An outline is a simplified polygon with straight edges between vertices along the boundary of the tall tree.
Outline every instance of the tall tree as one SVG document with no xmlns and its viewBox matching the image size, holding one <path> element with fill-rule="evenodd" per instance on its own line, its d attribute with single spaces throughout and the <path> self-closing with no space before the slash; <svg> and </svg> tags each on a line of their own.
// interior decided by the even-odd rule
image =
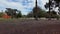
<svg viewBox="0 0 60 34">
<path fill-rule="evenodd" d="M 52 2 L 53 1 L 49 0 L 49 3 L 46 3 L 45 8 L 48 9 L 49 9 L 49 20 L 51 20 L 51 14 L 50 10 L 53 8 L 51 8 L 52 6 Z"/>
<path fill-rule="evenodd" d="M 56 6 L 54 7 L 58 7 L 59 12 L 60 14 L 60 0 L 53 0 L 56 2 Z M 56 18 L 59 19 L 59 18 L 60 17 Z"/>
<path fill-rule="evenodd" d="M 55 11 L 55 8 L 59 7 L 58 10 L 60 11 L 60 9 L 59 4 L 60 6 L 59 2 L 60 4 L 60 0 L 50 0 L 48 1 L 50 2 L 46 3 L 45 8 L 48 9 L 49 8 L 49 14 L 51 18 L 53 14 L 51 14 L 52 12 L 50 11 Z M 57 19 L 60 17 L 56 14 L 57 15 Z M 49 7 L 49 6 L 50 6 L 51 7 Z"/>
<path fill-rule="evenodd" d="M 4 16 L 3 15 L 2 11 L 1 13 L 0 11 L 0 17 Z"/>
<path fill-rule="evenodd" d="M 59 8 L 59 9 L 58 9 L 60 13 L 60 10 L 60 0 L 54 0 L 56 4 L 55 5 L 57 6 L 54 6 Z"/>
<path fill-rule="evenodd" d="M 5 13 L 6 11 L 7 15 L 11 16 L 12 18 L 15 17 L 16 17 L 16 13 L 17 9 L 6 8 Z"/>
<path fill-rule="evenodd" d="M 22 16 L 21 11 L 17 10 L 18 14 L 17 12 L 17 18 L 23 17 Z"/>
<path fill-rule="evenodd" d="M 32 11 L 28 13 L 27 16 L 28 17 L 33 17 L 33 12 Z"/>
<path fill-rule="evenodd" d="M 55 10 L 53 9 L 60 5 L 56 4 L 55 0 L 50 0 L 48 1 L 50 2 L 46 3 L 45 8 L 48 9 L 49 9 L 49 17 L 52 18 L 50 17 L 54 14 L 50 14 L 53 12 L 50 12 Z"/>
</svg>

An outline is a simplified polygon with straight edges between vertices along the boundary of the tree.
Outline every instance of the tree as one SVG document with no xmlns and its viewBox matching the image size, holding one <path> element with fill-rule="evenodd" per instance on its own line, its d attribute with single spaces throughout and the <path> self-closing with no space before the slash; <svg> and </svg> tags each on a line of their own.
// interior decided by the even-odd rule
<svg viewBox="0 0 60 34">
<path fill-rule="evenodd" d="M 46 11 L 40 8 L 38 15 L 39 18 L 44 17 L 45 17 L 46 12 L 44 12 Z"/>
<path fill-rule="evenodd" d="M 32 11 L 28 13 L 27 16 L 28 17 L 33 17 L 33 12 Z"/>
<path fill-rule="evenodd" d="M 1 11 L 0 13 L 0 17 L 2 17 L 3 13 Z"/>
<path fill-rule="evenodd" d="M 54 0 L 55 2 L 55 7 L 58 7 L 59 13 L 60 11 L 60 0 Z"/>
<path fill-rule="evenodd" d="M 60 13 L 60 0 L 54 0 L 55 2 L 55 7 L 58 7 L 59 12 L 57 13 Z M 59 19 L 59 16 L 56 18 Z"/>
<path fill-rule="evenodd" d="M 17 13 L 18 11 L 17 15 L 17 19 L 18 18 L 22 17 L 21 11 L 18 10 Z"/>
<path fill-rule="evenodd" d="M 46 3 L 45 8 L 48 9 L 49 9 L 49 20 L 51 20 L 50 17 L 51 19 L 51 14 L 50 10 L 53 8 L 51 8 L 52 6 L 52 2 L 53 1 L 49 0 L 49 3 Z"/>
<path fill-rule="evenodd" d="M 11 18 L 16 17 L 16 13 L 17 9 L 6 8 L 5 13 L 6 11 L 7 15 L 11 16 Z"/>
<path fill-rule="evenodd" d="M 60 3 L 58 1 L 59 0 L 54 1 L 56 0 L 50 0 L 48 1 L 50 2 L 46 3 L 45 8 L 48 9 L 49 7 L 49 18 L 53 18 L 52 17 L 53 14 L 50 13 L 54 13 L 55 13 L 53 9 L 54 8 L 55 8 L 60 5 L 56 3 Z M 51 12 L 51 11 L 52 11 L 53 12 Z M 57 14 L 56 13 L 56 15 L 57 15 Z M 57 1 L 57 2 L 56 2 L 56 1 Z"/>
<path fill-rule="evenodd" d="M 57 15 L 55 11 L 51 11 L 50 14 L 52 15 L 49 15 L 49 11 L 47 12 L 46 13 L 46 17 L 49 18 L 49 17 L 54 18 L 55 16 L 56 15 Z"/>
</svg>

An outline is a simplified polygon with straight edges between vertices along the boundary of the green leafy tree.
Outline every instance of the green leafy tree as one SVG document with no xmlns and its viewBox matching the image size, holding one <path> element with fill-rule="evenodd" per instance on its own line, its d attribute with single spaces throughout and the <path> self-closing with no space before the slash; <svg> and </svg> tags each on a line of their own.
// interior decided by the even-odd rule
<svg viewBox="0 0 60 34">
<path fill-rule="evenodd" d="M 60 1 L 58 0 L 50 0 L 48 1 L 50 2 L 46 3 L 45 8 L 48 9 L 49 9 L 49 15 L 48 13 L 50 19 L 51 18 L 57 16 L 57 18 L 60 17 L 56 14 L 52 14 L 57 12 L 54 12 L 53 8 L 59 7 L 59 3 Z M 52 9 L 52 13 L 51 11 Z M 52 17 L 52 15 L 53 15 L 53 16 Z"/>
<path fill-rule="evenodd" d="M 60 0 L 54 0 L 55 2 L 55 7 L 59 7 L 58 8 L 60 14 Z"/>
<path fill-rule="evenodd" d="M 32 11 L 28 13 L 27 16 L 28 17 L 33 17 L 33 12 Z"/>
<path fill-rule="evenodd" d="M 55 18 L 55 15 L 57 15 L 55 11 L 51 11 L 50 13 L 51 13 L 49 16 L 49 12 L 50 11 L 46 12 L 46 16 L 47 18 L 52 17 L 50 18 Z"/>
<path fill-rule="evenodd" d="M 45 13 L 47 13 L 43 10 L 44 9 L 38 8 L 39 10 L 37 10 L 38 11 L 38 13 L 35 12 L 35 11 L 34 11 L 34 13 L 31 11 L 31 12 L 29 12 L 27 15 L 28 17 L 31 17 L 35 15 L 36 16 L 37 15 L 38 18 L 40 18 L 40 17 L 45 17 Z M 35 9 L 34 10 L 35 10 Z"/>
<path fill-rule="evenodd" d="M 60 0 L 54 0 L 55 2 L 55 7 L 59 7 L 58 8 L 60 14 Z M 56 16 L 58 16 L 57 18 L 59 21 L 59 15 Z"/>
<path fill-rule="evenodd" d="M 21 11 L 18 10 L 17 17 L 18 18 L 22 17 L 22 15 Z"/>
<path fill-rule="evenodd" d="M 2 11 L 1 13 L 0 11 L 0 17 L 4 16 L 3 15 Z"/>
<path fill-rule="evenodd" d="M 52 3 L 52 0 L 48 0 L 50 1 L 47 3 L 46 2 L 45 8 L 48 9 L 49 9 L 49 20 L 51 20 L 51 11 L 50 10 L 52 9 L 51 6 L 52 8 L 54 3 Z"/>
<path fill-rule="evenodd" d="M 16 17 L 16 13 L 17 9 L 6 8 L 5 13 L 6 11 L 7 15 L 11 16 L 11 18 Z"/>
<path fill-rule="evenodd" d="M 44 10 L 40 8 L 38 15 L 39 18 L 44 17 L 45 17 L 45 13 L 46 13 Z"/>
</svg>

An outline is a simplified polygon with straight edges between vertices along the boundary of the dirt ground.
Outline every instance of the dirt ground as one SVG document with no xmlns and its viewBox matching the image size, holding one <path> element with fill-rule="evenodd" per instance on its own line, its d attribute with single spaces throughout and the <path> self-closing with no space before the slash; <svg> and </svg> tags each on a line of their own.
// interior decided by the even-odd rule
<svg viewBox="0 0 60 34">
<path fill-rule="evenodd" d="M 60 20 L 41 20 L 35 21 L 37 20 L 30 20 L 32 19 L 28 20 L 21 20 L 17 19 L 17 20 L 4 21 L 0 21 L 0 34 L 60 34 Z"/>
</svg>

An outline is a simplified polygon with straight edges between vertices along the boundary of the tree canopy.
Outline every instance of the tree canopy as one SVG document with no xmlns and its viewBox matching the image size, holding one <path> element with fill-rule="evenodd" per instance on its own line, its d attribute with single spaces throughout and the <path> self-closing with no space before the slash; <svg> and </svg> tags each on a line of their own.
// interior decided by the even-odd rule
<svg viewBox="0 0 60 34">
<path fill-rule="evenodd" d="M 58 17 L 57 13 L 55 12 L 55 8 L 57 8 L 57 6 L 59 11 L 59 5 L 60 0 L 49 0 L 49 2 L 45 4 L 45 8 L 50 10 L 49 11 L 48 13 L 50 17 Z"/>
<path fill-rule="evenodd" d="M 15 17 L 14 18 L 18 17 L 22 17 L 19 15 L 21 15 L 21 11 L 20 11 L 16 9 L 6 8 L 5 13 L 6 11 L 7 15 L 11 16 L 11 18 Z M 17 12 L 18 12 L 18 13 L 17 14 Z"/>
</svg>

